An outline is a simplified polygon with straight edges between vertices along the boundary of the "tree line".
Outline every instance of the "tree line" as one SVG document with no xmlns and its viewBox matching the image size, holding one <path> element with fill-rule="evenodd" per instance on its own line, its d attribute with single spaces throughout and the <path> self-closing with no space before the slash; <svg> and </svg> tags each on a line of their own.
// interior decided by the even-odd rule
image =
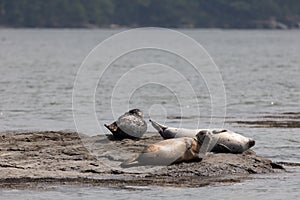
<svg viewBox="0 0 300 200">
<path fill-rule="evenodd" d="M 154 26 L 176 28 L 188 27 L 193 28 L 201 27 L 208 28 L 216 27 L 223 28 L 267 28 L 279 22 L 289 27 L 296 27 L 300 25 L 300 0 L 50 0 L 46 1 L 40 0 L 0 0 L 0 26 L 13 27 L 115 27 L 122 26 L 131 27 Z"/>
</svg>

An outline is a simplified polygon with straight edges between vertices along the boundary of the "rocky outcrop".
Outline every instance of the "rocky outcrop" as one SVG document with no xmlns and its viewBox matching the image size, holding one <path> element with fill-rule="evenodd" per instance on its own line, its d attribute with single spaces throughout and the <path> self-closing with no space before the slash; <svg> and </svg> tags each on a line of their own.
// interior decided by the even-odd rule
<svg viewBox="0 0 300 200">
<path fill-rule="evenodd" d="M 142 139 L 138 140 L 124 139 L 126 140 L 114 140 L 114 137 L 102 135 L 90 137 L 73 132 L 61 131 L 57 132 L 51 131 L 44 131 L 42 132 L 6 132 L 0 133 L 0 187 L 34 187 L 40 184 L 53 184 L 57 183 L 78 184 L 88 184 L 106 186 L 115 186 L 122 187 L 134 185 L 151 185 L 185 187 L 195 187 L 222 182 L 238 182 L 245 178 L 250 174 L 281 172 L 285 171 L 281 165 L 274 163 L 270 160 L 259 156 L 253 151 L 249 150 L 241 154 L 217 154 L 209 153 L 201 162 L 181 163 L 168 166 L 146 167 L 139 167 L 124 169 L 120 167 L 120 163 L 142 150 L 144 146 L 154 143 L 163 139 L 157 134 L 153 133 L 146 133 Z"/>
</svg>

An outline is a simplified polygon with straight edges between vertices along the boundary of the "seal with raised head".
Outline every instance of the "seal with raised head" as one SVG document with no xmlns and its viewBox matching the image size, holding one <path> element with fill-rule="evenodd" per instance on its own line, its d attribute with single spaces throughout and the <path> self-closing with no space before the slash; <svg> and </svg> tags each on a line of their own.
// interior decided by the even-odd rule
<svg viewBox="0 0 300 200">
<path fill-rule="evenodd" d="M 242 153 L 255 145 L 255 140 L 252 139 L 241 135 L 226 129 L 220 130 L 222 131 L 211 130 L 207 129 L 209 130 L 203 130 L 198 133 L 199 134 L 203 136 L 202 138 L 208 137 L 210 140 L 208 150 L 209 151 L 217 153 Z M 203 143 L 202 141 L 205 139 L 200 139 L 199 143 Z"/>
<path fill-rule="evenodd" d="M 205 135 L 210 137 L 212 141 L 209 148 L 211 152 L 222 153 L 241 153 L 254 146 L 255 142 L 253 139 L 246 137 L 234 132 L 226 129 L 189 129 L 169 127 L 160 124 L 150 119 L 152 125 L 160 134 L 164 139 L 176 138 L 185 137 L 195 137 L 199 133 L 205 134 Z"/>
<path fill-rule="evenodd" d="M 193 138 L 187 137 L 177 138 L 160 141 L 160 142 L 146 146 L 140 154 L 135 156 L 132 158 L 121 163 L 121 167 L 125 168 L 132 167 L 150 165 L 168 165 L 181 162 L 200 161 L 203 157 L 203 156 L 207 151 L 204 146 L 205 146 L 203 141 L 205 136 L 203 134 L 199 134 Z M 203 146 L 203 148 L 200 147 Z"/>
<path fill-rule="evenodd" d="M 115 138 L 120 139 L 131 138 L 129 139 L 141 138 L 146 131 L 147 129 L 147 124 L 143 118 L 143 114 L 141 110 L 137 109 L 132 109 L 127 112 L 119 117 L 118 120 L 109 125 L 105 124 L 103 125 L 108 129 L 109 129 Z"/>
</svg>

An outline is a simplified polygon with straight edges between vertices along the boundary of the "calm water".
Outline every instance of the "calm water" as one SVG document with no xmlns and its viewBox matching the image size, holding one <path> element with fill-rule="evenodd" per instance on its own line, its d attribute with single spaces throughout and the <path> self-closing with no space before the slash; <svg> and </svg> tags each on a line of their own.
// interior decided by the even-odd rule
<svg viewBox="0 0 300 200">
<path fill-rule="evenodd" d="M 72 112 L 72 90 L 77 71 L 83 60 L 97 44 L 120 30 L 62 30 L 0 29 L 0 131 L 31 130 L 63 130 L 68 129 L 75 130 Z M 225 85 L 227 100 L 227 120 L 262 120 L 261 115 L 279 115 L 283 112 L 300 112 L 300 79 L 300 42 L 299 31 L 249 31 L 227 30 L 180 30 L 202 44 L 213 58 L 219 69 Z M 100 124 L 111 122 L 113 118 L 110 105 L 111 95 L 119 77 L 137 63 L 164 62 L 165 57 L 172 61 L 170 65 L 183 66 L 178 70 L 182 74 L 190 74 L 189 79 L 193 87 L 198 89 L 200 93 L 197 97 L 200 103 L 196 105 L 186 92 L 186 88 L 166 74 L 163 78 L 171 83 L 171 87 L 183 91 L 176 96 L 169 90 L 158 85 L 149 85 L 139 88 L 131 95 L 128 103 L 130 107 L 139 107 L 144 111 L 146 118 L 152 117 L 175 127 L 181 122 L 184 127 L 207 126 L 210 121 L 210 96 L 204 81 L 188 72 L 189 66 L 177 58 L 162 52 L 148 51 L 141 51 L 121 58 L 114 63 L 101 80 L 95 94 L 96 100 L 95 106 L 98 119 Z M 55 199 L 110 198 L 120 199 L 129 198 L 138 199 L 142 196 L 149 199 L 164 197 L 168 199 L 197 198 L 204 197 L 214 199 L 220 198 L 245 199 L 280 199 L 287 198 L 294 199 L 299 198 L 300 178 L 299 168 L 291 168 L 294 173 L 254 176 L 256 178 L 239 184 L 189 189 L 146 187 L 134 191 L 105 188 L 60 186 L 47 188 L 47 191 L 35 190 L 1 190 L 0 199 L 32 199 L 51 198 Z M 300 162 L 300 140 L 299 129 L 261 128 L 253 128 L 226 123 L 225 127 L 256 139 L 257 143 L 254 149 L 259 154 L 270 158 L 276 161 Z M 120 93 L 115 99 L 116 103 L 114 108 L 117 115 L 126 111 L 126 105 L 122 104 L 124 98 L 127 94 Z M 120 85 L 125 88 L 134 86 L 134 81 Z M 179 107 L 184 110 L 183 120 L 177 119 L 181 114 Z M 145 75 L 135 77 L 144 80 Z M 200 116 L 195 106 L 200 109 Z M 86 99 L 81 99 L 83 105 Z M 182 102 L 179 106 L 178 99 Z"/>
</svg>

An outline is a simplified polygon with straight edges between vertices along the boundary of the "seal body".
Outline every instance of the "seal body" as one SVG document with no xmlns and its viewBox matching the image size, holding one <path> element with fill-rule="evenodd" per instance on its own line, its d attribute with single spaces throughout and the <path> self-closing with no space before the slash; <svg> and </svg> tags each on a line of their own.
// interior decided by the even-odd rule
<svg viewBox="0 0 300 200">
<path fill-rule="evenodd" d="M 148 165 L 169 165 L 175 163 L 193 161 L 200 160 L 202 159 L 198 156 L 199 152 L 199 147 L 198 142 L 196 138 L 183 137 L 181 138 L 177 138 L 166 140 L 161 141 L 157 143 L 146 146 L 142 152 L 138 155 L 134 156 L 133 158 L 126 161 L 121 164 L 121 167 L 125 168 L 130 167 Z"/>
<path fill-rule="evenodd" d="M 205 135 L 203 136 L 211 137 L 211 140 L 216 142 L 211 142 L 209 149 L 211 149 L 209 151 L 217 153 L 242 153 L 255 145 L 255 140 L 252 139 L 241 135 L 236 133 L 229 130 L 223 129 L 225 130 L 219 131 L 203 130 L 198 133 Z"/>
<path fill-rule="evenodd" d="M 158 123 L 153 120 L 150 119 L 149 121 L 150 121 L 152 125 L 160 134 L 164 139 L 178 138 L 183 137 L 195 137 L 197 134 L 198 133 L 203 130 L 210 130 L 208 129 L 192 129 L 180 128 L 168 127 L 164 125 Z M 220 131 L 224 129 L 222 129 L 213 129 L 216 131 Z"/>
<path fill-rule="evenodd" d="M 165 126 L 158 123 L 152 120 L 150 120 L 153 127 L 157 130 L 164 139 L 174 138 L 187 137 L 195 137 L 199 132 L 199 138 L 202 134 L 202 139 L 200 139 L 201 146 L 205 137 L 208 138 L 206 143 L 208 151 L 219 153 L 241 153 L 247 150 L 255 145 L 255 141 L 253 139 L 245 137 L 239 134 L 229 130 L 223 129 L 181 129 L 170 127 Z"/>
<path fill-rule="evenodd" d="M 109 125 L 105 124 L 103 125 L 108 129 L 109 129 L 115 138 L 122 139 L 129 138 L 133 139 L 136 138 L 141 138 L 146 131 L 147 129 L 147 124 L 144 120 L 142 111 L 138 109 L 132 109 L 119 117 L 118 120 Z"/>
</svg>

